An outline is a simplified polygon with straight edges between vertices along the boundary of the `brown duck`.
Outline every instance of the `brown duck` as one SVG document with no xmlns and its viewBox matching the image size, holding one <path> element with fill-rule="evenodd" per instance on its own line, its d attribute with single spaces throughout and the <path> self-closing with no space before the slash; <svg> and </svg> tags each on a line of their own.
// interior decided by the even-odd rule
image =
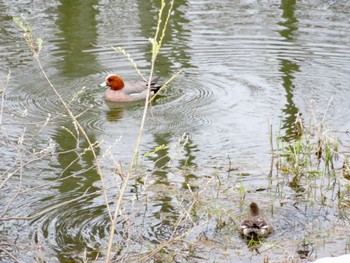
<svg viewBox="0 0 350 263">
<path fill-rule="evenodd" d="M 243 236 L 252 238 L 253 237 L 265 237 L 271 233 L 272 231 L 272 227 L 267 221 L 264 216 L 261 212 L 258 206 L 254 201 L 250 205 L 250 211 L 251 215 L 243 219 L 241 223 L 238 228 L 239 231 Z"/>
</svg>

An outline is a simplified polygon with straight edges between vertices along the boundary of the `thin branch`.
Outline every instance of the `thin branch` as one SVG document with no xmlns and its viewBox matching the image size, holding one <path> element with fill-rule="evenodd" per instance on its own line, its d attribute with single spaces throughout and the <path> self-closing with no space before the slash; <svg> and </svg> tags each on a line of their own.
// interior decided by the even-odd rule
<svg viewBox="0 0 350 263">
<path fill-rule="evenodd" d="M 1 92 L 2 92 L 1 98 L 0 113 L 0 125 L 2 125 L 3 108 L 4 104 L 4 97 L 5 91 L 8 85 L 10 79 L 11 73 L 11 71 L 8 72 L 10 73 L 8 73 L 5 85 L 3 87 L 2 91 L 0 91 Z"/>
<path fill-rule="evenodd" d="M 20 261 L 8 251 L 2 247 L 0 245 L 0 251 L 2 251 L 4 253 L 17 263 L 20 263 Z"/>
<path fill-rule="evenodd" d="M 112 250 L 115 228 L 122 201 L 130 178 L 132 174 L 132 169 L 137 158 L 139 150 L 140 143 L 143 133 L 147 113 L 150 100 L 151 84 L 152 79 L 154 71 L 155 63 L 157 57 L 161 46 L 161 42 L 157 42 L 158 37 L 160 29 L 161 19 L 165 5 L 165 1 L 163 0 L 160 8 L 158 20 L 157 29 L 154 37 L 151 41 L 152 45 L 152 55 L 151 66 L 148 84 L 148 90 L 145 101 L 144 109 L 139 130 L 138 138 L 137 139 L 132 158 L 128 171 L 124 179 L 120 192 L 116 207 L 114 213 L 111 227 L 110 231 L 110 235 L 109 242 L 106 255 L 106 262 L 108 263 L 110 261 L 111 251 Z M 172 9 L 172 4 L 168 11 L 168 17 L 169 19 Z M 166 27 L 168 20 L 168 18 L 164 26 Z"/>
<path fill-rule="evenodd" d="M 103 193 L 106 205 L 110 220 L 113 221 L 113 220 L 110 208 L 104 180 L 102 175 L 102 171 L 94 148 L 94 144 L 90 140 L 84 129 L 78 121 L 76 116 L 72 112 L 69 107 L 69 104 L 66 103 L 49 78 L 46 73 L 43 67 L 39 56 L 42 46 L 42 41 L 39 37 L 36 42 L 34 41 L 29 23 L 28 23 L 23 16 L 21 21 L 19 18 L 14 18 L 14 22 L 25 32 L 25 37 L 26 41 L 32 52 L 33 56 L 46 80 L 49 85 L 58 98 L 61 103 L 65 109 L 75 125 L 77 126 L 79 130 L 83 135 L 86 140 L 93 155 L 96 165 L 97 173 L 99 174 L 102 186 Z"/>
</svg>

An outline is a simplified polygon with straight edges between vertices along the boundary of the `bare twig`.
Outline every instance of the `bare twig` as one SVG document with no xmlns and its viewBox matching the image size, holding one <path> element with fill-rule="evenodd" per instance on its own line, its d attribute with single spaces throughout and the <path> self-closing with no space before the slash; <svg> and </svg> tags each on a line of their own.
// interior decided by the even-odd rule
<svg viewBox="0 0 350 263">
<path fill-rule="evenodd" d="M 0 114 L 0 125 L 2 125 L 3 108 L 4 104 L 4 97 L 5 91 L 8 85 L 10 79 L 11 73 L 11 72 L 10 70 L 7 76 L 6 82 L 3 86 L 2 90 L 0 91 L 2 92 L 1 97 Z"/>
<path fill-rule="evenodd" d="M 4 253 L 17 263 L 21 263 L 20 262 L 14 255 L 4 248 L 0 246 L 0 251 L 2 251 Z"/>
<path fill-rule="evenodd" d="M 97 155 L 94 148 L 94 143 L 92 143 L 90 139 L 86 133 L 84 129 L 78 121 L 76 116 L 72 112 L 69 107 L 69 104 L 66 103 L 49 78 L 41 63 L 39 55 L 42 47 L 42 41 L 39 37 L 36 42 L 34 41 L 29 24 L 22 16 L 22 21 L 18 18 L 14 18 L 14 22 L 25 32 L 25 37 L 26 41 L 32 52 L 33 56 L 39 67 L 45 79 L 61 103 L 71 119 L 76 126 L 83 135 L 88 144 L 92 154 L 96 163 L 96 169 L 98 174 L 99 174 L 102 186 L 103 194 L 105 200 L 105 204 L 111 221 L 112 223 L 113 220 L 110 208 L 104 180 Z"/>
<path fill-rule="evenodd" d="M 154 39 L 150 39 L 152 46 L 152 53 L 151 66 L 149 78 L 148 83 L 148 90 L 146 98 L 138 136 L 129 168 L 123 182 L 120 192 L 116 207 L 114 213 L 111 227 L 110 231 L 110 235 L 109 242 L 106 255 L 106 262 L 109 262 L 110 260 L 111 253 L 115 231 L 115 227 L 118 215 L 120 211 L 121 204 L 124 197 L 125 191 L 132 173 L 132 169 L 136 160 L 138 155 L 140 142 L 142 137 L 148 109 L 150 99 L 151 83 L 153 76 L 154 69 L 155 63 L 157 57 L 161 46 L 165 31 L 163 28 L 163 33 L 158 42 L 157 40 L 159 35 L 162 19 L 161 20 L 165 6 L 165 2 L 166 1 L 162 0 L 161 7 L 159 11 L 158 22 L 156 31 Z M 173 1 L 171 1 L 171 5 L 168 11 L 168 15 L 164 25 L 165 29 L 169 20 L 173 5 Z"/>
</svg>

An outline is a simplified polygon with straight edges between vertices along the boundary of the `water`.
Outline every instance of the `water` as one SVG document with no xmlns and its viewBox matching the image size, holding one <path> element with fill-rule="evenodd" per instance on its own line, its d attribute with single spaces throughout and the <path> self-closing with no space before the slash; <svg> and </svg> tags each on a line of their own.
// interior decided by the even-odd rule
<svg viewBox="0 0 350 263">
<path fill-rule="evenodd" d="M 344 253 L 349 232 L 342 227 L 346 221 L 336 208 L 326 208 L 319 203 L 311 205 L 303 202 L 304 193 L 298 193 L 296 188 L 283 186 L 283 193 L 278 192 L 279 176 L 269 178 L 271 158 L 269 136 L 270 123 L 276 135 L 281 128 L 284 138 L 292 138 L 294 116 L 299 110 L 307 120 L 314 114 L 318 120 L 325 119 L 346 149 L 350 141 L 346 132 L 349 128 L 350 33 L 349 26 L 350 4 L 346 1 L 226 1 L 176 1 L 162 51 L 158 59 L 155 72 L 164 81 L 181 69 L 185 70 L 156 100 L 151 108 L 140 147 L 141 156 L 162 144 L 171 146 L 141 160 L 143 166 L 135 173 L 143 179 L 132 181 L 127 190 L 122 214 L 116 226 L 115 250 L 118 257 L 126 256 L 130 260 L 172 237 L 175 225 L 193 201 L 187 185 L 195 192 L 202 190 L 207 203 L 194 217 L 199 223 L 188 237 L 188 241 L 198 242 L 194 253 L 180 255 L 179 261 L 262 261 L 263 256 L 250 251 L 243 240 L 237 236 L 232 218 L 241 215 L 250 201 L 259 199 L 265 212 L 275 220 L 275 232 L 268 240 L 279 244 L 282 249 L 275 248 L 269 254 L 270 260 L 275 261 L 296 253 L 297 242 L 307 235 L 315 245 L 314 257 Z M 21 250 L 7 249 L 23 262 L 32 262 L 35 256 L 50 262 L 82 261 L 85 249 L 88 261 L 103 260 L 108 242 L 110 224 L 103 195 L 101 181 L 91 153 L 83 150 L 88 146 L 81 133 L 77 134 L 76 129 L 56 95 L 48 85 L 33 59 L 20 31 L 12 21 L 12 17 L 26 16 L 35 36 L 44 39 L 41 61 L 48 76 L 66 102 L 79 93 L 71 108 L 75 115 L 85 112 L 78 119 L 91 141 L 101 142 L 96 151 L 106 186 L 111 208 L 115 207 L 121 179 L 115 167 L 126 171 L 135 145 L 143 109 L 143 102 L 119 106 L 105 104 L 102 91 L 97 85 L 110 73 L 114 72 L 128 79 L 138 78 L 134 69 L 123 55 L 112 50 L 111 46 L 126 48 L 144 74 L 149 73 L 151 53 L 148 39 L 154 35 L 159 5 L 158 1 L 20 1 L 4 1 L 0 2 L 0 79 L 3 84 L 10 69 L 12 77 L 5 91 L 3 104 L 1 152 L 1 171 L 13 175 L 1 189 L 1 212 L 11 203 L 4 217 L 34 217 L 27 220 L 3 221 L 0 230 L 1 242 L 21 244 Z M 237 192 L 240 183 L 248 190 L 244 207 L 240 207 Z M 216 209 L 224 211 L 223 219 L 227 224 L 224 228 L 217 227 Z M 178 141 L 186 133 L 189 138 L 182 151 Z M 181 223 L 177 234 L 185 232 L 191 226 Z M 170 246 L 171 252 L 182 248 L 179 244 Z M 17 139 L 24 137 L 20 151 Z M 0 255 L 2 262 L 8 262 L 8 257 Z M 221 181 L 219 191 L 213 186 Z M 330 234 L 336 225 L 335 237 Z"/>
</svg>

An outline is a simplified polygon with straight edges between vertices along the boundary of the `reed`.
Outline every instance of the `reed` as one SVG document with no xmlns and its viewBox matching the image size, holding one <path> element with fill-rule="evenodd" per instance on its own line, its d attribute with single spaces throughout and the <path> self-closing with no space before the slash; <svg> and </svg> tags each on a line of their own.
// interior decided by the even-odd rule
<svg viewBox="0 0 350 263">
<path fill-rule="evenodd" d="M 276 161 L 277 174 L 281 174 L 283 180 L 286 180 L 290 187 L 294 188 L 295 190 L 304 192 L 308 201 L 317 202 L 326 205 L 330 199 L 333 203 L 338 203 L 338 207 L 343 201 L 344 197 L 347 197 L 350 190 L 342 185 L 342 180 L 340 176 L 347 178 L 348 171 L 348 154 L 340 151 L 340 144 L 338 140 L 331 132 L 329 127 L 325 122 L 323 117 L 321 121 L 318 121 L 314 118 L 310 120 L 308 125 L 304 125 L 299 115 L 296 115 L 295 128 L 296 136 L 291 140 L 287 140 L 279 135 L 276 141 L 277 148 L 273 157 Z M 338 191 L 337 197 L 333 192 Z"/>
<path fill-rule="evenodd" d="M 291 174 L 298 178 L 304 177 L 332 175 L 335 169 L 334 164 L 338 157 L 339 147 L 338 140 L 330 134 L 329 129 L 322 123 L 312 123 L 310 127 L 302 132 L 296 139 L 289 141 L 280 136 L 277 139 L 279 171 L 285 174 Z"/>
</svg>

